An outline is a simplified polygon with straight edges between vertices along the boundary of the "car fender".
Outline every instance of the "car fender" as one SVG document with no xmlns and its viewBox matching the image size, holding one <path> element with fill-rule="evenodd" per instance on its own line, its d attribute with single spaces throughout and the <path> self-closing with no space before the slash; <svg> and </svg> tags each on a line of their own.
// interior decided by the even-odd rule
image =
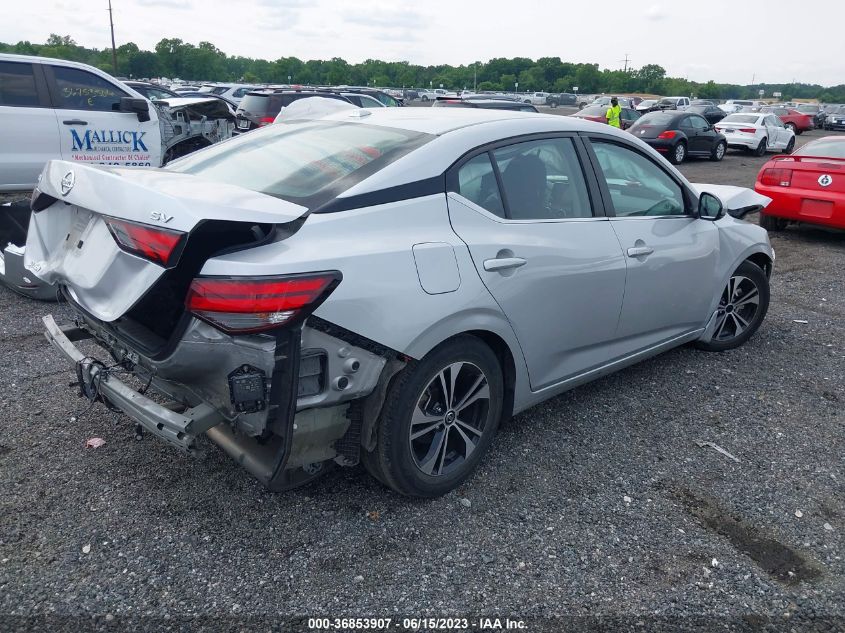
<svg viewBox="0 0 845 633">
<path fill-rule="evenodd" d="M 775 254 L 768 240 L 767 232 L 760 227 L 727 216 L 717 222 L 719 233 L 720 262 L 716 277 L 718 281 L 710 306 L 708 317 L 716 310 L 722 293 L 734 271 L 745 261 L 756 256 L 763 255 L 773 264 L 775 259 Z M 770 276 L 773 266 L 764 271 Z"/>
</svg>

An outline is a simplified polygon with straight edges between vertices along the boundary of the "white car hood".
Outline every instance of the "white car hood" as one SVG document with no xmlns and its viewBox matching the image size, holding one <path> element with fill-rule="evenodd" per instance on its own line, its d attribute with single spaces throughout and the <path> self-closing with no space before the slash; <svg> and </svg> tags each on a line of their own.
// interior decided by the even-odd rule
<svg viewBox="0 0 845 633">
<path fill-rule="evenodd" d="M 704 192 L 714 195 L 721 200 L 723 205 L 726 210 L 732 210 L 736 211 L 753 207 L 765 208 L 771 202 L 771 198 L 762 195 L 749 188 L 729 185 L 723 185 L 696 183 L 690 183 L 699 195 Z"/>
</svg>

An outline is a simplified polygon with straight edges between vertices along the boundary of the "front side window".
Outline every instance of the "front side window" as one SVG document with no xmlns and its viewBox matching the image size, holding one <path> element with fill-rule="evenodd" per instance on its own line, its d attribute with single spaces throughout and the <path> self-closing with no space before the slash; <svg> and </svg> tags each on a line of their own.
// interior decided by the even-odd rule
<svg viewBox="0 0 845 633">
<path fill-rule="evenodd" d="M 39 102 L 32 65 L 28 63 L 10 62 L 0 62 L 0 106 L 25 107 L 39 107 Z"/>
<path fill-rule="evenodd" d="M 689 118 L 692 128 L 700 131 L 709 129 L 710 127 L 709 123 L 702 117 L 697 115 L 691 115 Z"/>
<path fill-rule="evenodd" d="M 507 212 L 510 219 L 521 220 L 589 218 L 593 215 L 585 181 L 573 142 L 568 138 L 554 138 L 520 143 L 492 150 L 492 155 L 500 172 Z"/>
<path fill-rule="evenodd" d="M 76 110 L 105 111 L 117 111 L 121 98 L 128 95 L 106 80 L 89 72 L 80 69 L 58 66 L 53 66 L 52 68 L 58 90 L 58 108 Z"/>
<path fill-rule="evenodd" d="M 211 181 L 232 184 L 311 207 L 327 202 L 358 182 L 430 140 L 430 135 L 391 128 L 352 123 L 310 121 L 272 124 L 237 139 L 214 145 L 169 164 L 166 169 L 183 173 L 190 173 Z"/>
<path fill-rule="evenodd" d="M 620 145 L 593 140 L 592 145 L 600 166 L 599 176 L 604 178 L 610 193 L 616 217 L 659 216 L 682 216 L 687 213 L 682 189 L 669 175 L 653 162 L 638 152 Z"/>
</svg>

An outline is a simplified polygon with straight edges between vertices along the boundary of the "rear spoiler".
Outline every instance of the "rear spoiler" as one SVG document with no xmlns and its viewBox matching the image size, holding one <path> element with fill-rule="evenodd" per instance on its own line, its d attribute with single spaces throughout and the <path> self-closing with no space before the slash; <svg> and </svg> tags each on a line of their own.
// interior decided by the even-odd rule
<svg viewBox="0 0 845 633">
<path fill-rule="evenodd" d="M 838 163 L 845 164 L 845 158 L 836 157 L 795 155 L 777 155 L 769 159 L 773 161 L 789 161 L 800 162 L 805 161 Z"/>
</svg>

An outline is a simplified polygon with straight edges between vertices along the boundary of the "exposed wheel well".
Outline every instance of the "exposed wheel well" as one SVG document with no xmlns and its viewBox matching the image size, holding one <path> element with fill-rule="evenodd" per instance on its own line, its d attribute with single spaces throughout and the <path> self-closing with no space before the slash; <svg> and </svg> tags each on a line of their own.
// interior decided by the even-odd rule
<svg viewBox="0 0 845 633">
<path fill-rule="evenodd" d="M 502 420 L 504 421 L 510 418 L 513 414 L 513 410 L 516 376 L 515 361 L 507 343 L 500 337 L 496 334 L 485 330 L 473 330 L 465 333 L 481 339 L 487 345 L 491 348 L 498 358 L 503 374 L 503 381 L 505 389 L 502 411 Z"/>
<path fill-rule="evenodd" d="M 771 277 L 772 267 L 772 260 L 768 256 L 763 253 L 755 253 L 748 257 L 747 260 L 753 263 L 762 269 L 765 273 L 767 277 Z"/>
</svg>

